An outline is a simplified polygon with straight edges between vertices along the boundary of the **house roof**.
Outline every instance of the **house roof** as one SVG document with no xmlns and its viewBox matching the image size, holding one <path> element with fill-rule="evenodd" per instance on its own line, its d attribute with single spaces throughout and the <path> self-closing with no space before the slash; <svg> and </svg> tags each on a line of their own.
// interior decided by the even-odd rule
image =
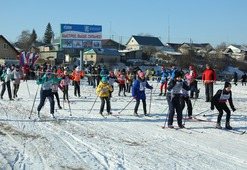
<svg viewBox="0 0 247 170">
<path fill-rule="evenodd" d="M 107 46 L 111 46 L 115 45 L 119 46 L 120 44 L 121 48 L 125 48 L 125 45 L 123 45 L 111 39 L 102 39 L 102 46 L 104 46 L 104 48 L 107 48 Z"/>
<path fill-rule="evenodd" d="M 168 43 L 166 44 L 170 46 L 176 51 L 178 51 L 179 47 L 183 44 L 179 43 Z"/>
<path fill-rule="evenodd" d="M 117 49 L 91 49 L 86 51 L 85 50 L 84 54 L 96 54 L 94 53 L 98 54 L 109 55 L 114 55 L 119 56 L 120 54 Z"/>
<path fill-rule="evenodd" d="M 232 48 L 230 47 L 232 46 L 242 51 L 247 51 L 247 48 L 245 46 L 241 45 L 231 45 L 229 46 L 228 47 L 228 48 Z M 232 50 L 234 51 L 233 48 Z"/>
<path fill-rule="evenodd" d="M 156 37 L 142 36 L 136 36 L 132 35 L 132 37 L 136 40 L 139 45 L 152 46 L 163 46 L 163 43 L 159 40 L 160 39 Z M 126 43 L 128 44 L 128 43 L 130 40 Z"/>
<path fill-rule="evenodd" d="M 2 36 L 4 35 L 0 35 L 0 38 L 4 39 L 5 42 L 18 54 L 19 54 L 19 51 L 11 44 L 10 44 L 8 40 L 4 38 L 6 37 Z"/>
<path fill-rule="evenodd" d="M 182 55 L 182 53 L 176 51 L 171 47 L 173 46 L 167 45 L 163 46 L 165 47 L 161 47 L 163 48 L 159 51 L 162 51 L 164 53 L 174 55 Z"/>
</svg>

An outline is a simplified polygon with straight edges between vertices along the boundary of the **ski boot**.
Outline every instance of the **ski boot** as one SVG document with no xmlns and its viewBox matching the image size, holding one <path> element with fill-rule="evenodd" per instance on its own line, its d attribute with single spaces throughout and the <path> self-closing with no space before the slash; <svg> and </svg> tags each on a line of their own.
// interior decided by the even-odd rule
<svg viewBox="0 0 247 170">
<path fill-rule="evenodd" d="M 217 122 L 216 127 L 218 129 L 222 129 L 222 127 L 219 122 L 218 124 Z"/>
<path fill-rule="evenodd" d="M 225 128 L 229 130 L 233 129 L 231 128 L 233 127 L 231 127 L 229 122 L 226 122 Z"/>
</svg>

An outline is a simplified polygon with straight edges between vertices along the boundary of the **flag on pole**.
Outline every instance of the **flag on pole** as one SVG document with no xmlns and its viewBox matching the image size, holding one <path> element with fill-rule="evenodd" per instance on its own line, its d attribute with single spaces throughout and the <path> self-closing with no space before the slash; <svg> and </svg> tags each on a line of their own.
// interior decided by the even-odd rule
<svg viewBox="0 0 247 170">
<path fill-rule="evenodd" d="M 26 56 L 26 52 L 21 52 L 19 55 L 20 66 L 22 66 L 22 67 L 27 63 Z"/>
<path fill-rule="evenodd" d="M 34 65 L 35 65 L 38 59 L 39 59 L 39 55 L 38 57 L 37 53 L 33 53 L 30 55 L 31 59 L 31 64 Z"/>
</svg>

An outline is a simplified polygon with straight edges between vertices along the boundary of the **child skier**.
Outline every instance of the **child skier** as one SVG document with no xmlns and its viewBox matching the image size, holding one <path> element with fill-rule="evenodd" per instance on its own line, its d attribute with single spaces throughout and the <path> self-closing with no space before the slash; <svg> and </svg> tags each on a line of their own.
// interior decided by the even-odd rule
<svg viewBox="0 0 247 170">
<path fill-rule="evenodd" d="M 62 74 L 62 79 L 61 84 L 63 92 L 63 100 L 66 101 L 66 99 L 69 103 L 68 91 L 69 89 L 70 79 L 72 79 L 72 77 L 67 74 L 69 73 L 65 70 L 63 76 Z"/>
<path fill-rule="evenodd" d="M 110 99 L 110 94 L 113 90 L 112 86 L 108 83 L 108 80 L 106 76 L 104 76 L 100 82 L 97 88 L 96 87 L 96 92 L 100 98 L 101 100 L 100 114 L 103 115 L 103 112 L 105 104 L 106 102 L 106 108 L 108 115 L 111 115 L 112 114 L 111 110 Z"/>
<path fill-rule="evenodd" d="M 44 104 L 47 97 L 50 103 L 50 113 L 53 118 L 55 118 L 54 113 L 54 96 L 52 92 L 52 85 L 56 82 L 62 81 L 61 80 L 61 78 L 55 78 L 51 71 L 52 70 L 47 70 L 45 75 L 35 83 L 39 84 L 37 85 L 42 84 L 40 94 L 40 102 L 37 109 L 38 113 L 38 117 L 40 117 L 40 112 L 41 108 L 45 105 Z"/>
<path fill-rule="evenodd" d="M 159 96 L 163 95 L 162 94 L 163 88 L 164 90 L 164 96 L 166 96 L 167 87 L 167 83 L 169 75 L 169 74 L 168 70 L 167 72 L 164 66 L 162 66 L 162 72 L 161 79 L 160 92 Z"/>
<path fill-rule="evenodd" d="M 213 97 L 211 101 L 211 110 L 214 110 L 214 105 L 219 112 L 219 114 L 217 120 L 216 128 L 221 129 L 221 120 L 223 113 L 223 111 L 225 111 L 227 115 L 226 116 L 226 121 L 225 128 L 228 129 L 232 129 L 232 127 L 230 125 L 230 120 L 231 112 L 227 105 L 226 104 L 227 101 L 229 101 L 230 106 L 233 112 L 236 110 L 233 104 L 232 98 L 231 85 L 229 82 L 225 82 L 224 89 L 222 90 L 223 89 L 218 90 L 214 96 Z"/>
<path fill-rule="evenodd" d="M 138 116 L 138 113 L 137 113 L 140 102 L 140 100 L 142 100 L 144 115 L 147 116 L 148 114 L 147 115 L 146 103 L 146 99 L 145 88 L 152 89 L 153 89 L 153 87 L 149 85 L 147 81 L 143 72 L 140 72 L 139 71 L 138 76 L 137 80 L 134 81 L 132 89 L 132 95 L 136 100 L 136 104 L 134 110 L 134 115 L 137 116 Z"/>
</svg>

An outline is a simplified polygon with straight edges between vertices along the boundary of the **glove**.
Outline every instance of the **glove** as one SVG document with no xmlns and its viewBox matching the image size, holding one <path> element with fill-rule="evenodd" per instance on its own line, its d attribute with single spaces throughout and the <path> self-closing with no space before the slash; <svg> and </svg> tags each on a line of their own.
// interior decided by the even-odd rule
<svg viewBox="0 0 247 170">
<path fill-rule="evenodd" d="M 132 97 L 136 99 L 137 97 L 138 96 L 134 96 Z"/>
<path fill-rule="evenodd" d="M 234 107 L 232 110 L 233 112 L 237 110 L 235 109 Z"/>
</svg>

